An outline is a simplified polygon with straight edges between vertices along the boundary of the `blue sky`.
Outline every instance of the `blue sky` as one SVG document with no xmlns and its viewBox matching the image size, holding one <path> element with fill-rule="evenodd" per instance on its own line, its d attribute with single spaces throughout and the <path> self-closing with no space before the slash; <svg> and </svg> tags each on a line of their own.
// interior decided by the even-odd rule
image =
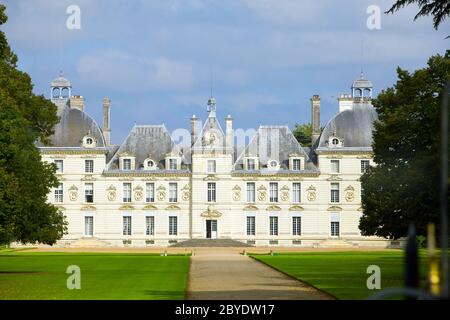
<svg viewBox="0 0 450 320">
<path fill-rule="evenodd" d="M 295 123 L 310 122 L 310 96 L 318 93 L 322 99 L 322 123 L 326 123 L 337 111 L 336 97 L 342 93 L 349 93 L 351 84 L 359 75 L 361 68 L 374 84 L 375 94 L 396 82 L 396 66 L 412 70 L 425 66 L 428 56 L 443 52 L 449 46 L 447 20 L 438 31 L 433 30 L 431 17 L 412 21 L 417 8 L 411 7 L 392 15 L 381 15 L 381 30 L 368 30 L 366 23 L 368 6 L 377 5 L 385 12 L 394 1 L 388 0 L 156 0 L 2 0 L 7 7 L 8 21 L 3 28 L 12 47 L 19 57 L 19 67 L 31 75 L 37 93 L 42 93 L 49 97 L 49 83 L 61 71 L 72 83 L 72 93 L 86 97 L 86 111 L 101 123 L 101 101 L 106 95 L 112 100 L 112 143 L 121 143 L 134 124 L 165 124 L 169 130 L 190 127 L 189 119 L 194 114 L 203 119 L 206 115 L 206 102 L 210 94 L 211 70 L 213 75 L 213 91 L 216 98 L 219 118 L 231 114 L 236 128 L 256 128 L 261 124 L 287 124 L 292 128 Z M 75 4 L 81 8 L 81 30 L 66 29 L 67 6 Z"/>
</svg>

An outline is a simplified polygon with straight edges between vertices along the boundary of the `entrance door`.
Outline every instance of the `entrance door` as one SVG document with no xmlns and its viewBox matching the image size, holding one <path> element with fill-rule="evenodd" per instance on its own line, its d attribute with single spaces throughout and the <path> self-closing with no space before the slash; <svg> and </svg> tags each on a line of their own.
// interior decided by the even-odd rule
<svg viewBox="0 0 450 320">
<path fill-rule="evenodd" d="M 206 238 L 210 239 L 214 239 L 217 238 L 217 220 L 206 220 Z"/>
<path fill-rule="evenodd" d="M 86 216 L 85 219 L 85 236 L 92 237 L 93 235 L 93 217 L 91 216 Z"/>
</svg>

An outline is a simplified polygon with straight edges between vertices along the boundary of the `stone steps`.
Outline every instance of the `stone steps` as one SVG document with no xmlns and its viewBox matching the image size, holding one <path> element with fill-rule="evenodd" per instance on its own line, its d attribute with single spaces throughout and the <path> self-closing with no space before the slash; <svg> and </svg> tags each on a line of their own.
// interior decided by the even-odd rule
<svg viewBox="0 0 450 320">
<path fill-rule="evenodd" d="M 238 241 L 230 239 L 192 239 L 188 240 L 171 245 L 171 247 L 251 247 L 251 245 Z"/>
<path fill-rule="evenodd" d="M 104 241 L 102 241 L 96 238 L 86 237 L 87 238 L 82 238 L 78 239 L 70 244 L 71 247 L 100 247 L 109 246 L 110 244 Z"/>
</svg>

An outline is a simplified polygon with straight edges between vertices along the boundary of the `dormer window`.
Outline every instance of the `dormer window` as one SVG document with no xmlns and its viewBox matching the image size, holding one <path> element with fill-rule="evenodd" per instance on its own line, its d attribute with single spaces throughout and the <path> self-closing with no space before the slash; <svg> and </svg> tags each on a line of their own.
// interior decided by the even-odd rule
<svg viewBox="0 0 450 320">
<path fill-rule="evenodd" d="M 276 160 L 272 159 L 270 160 L 269 160 L 267 164 L 267 168 L 270 170 L 279 170 L 280 168 L 279 162 Z"/>
<path fill-rule="evenodd" d="M 294 154 L 289 155 L 289 169 L 293 171 L 300 171 L 304 169 L 304 159 L 302 156 L 302 155 L 296 153 Z"/>
<path fill-rule="evenodd" d="M 244 169 L 247 170 L 251 171 L 258 170 L 259 168 L 258 162 L 258 158 L 256 157 L 248 157 L 244 158 Z"/>
<path fill-rule="evenodd" d="M 343 140 L 342 140 L 335 136 L 331 136 L 328 141 L 328 147 L 333 148 L 342 147 L 343 145 Z"/>
<path fill-rule="evenodd" d="M 157 169 L 157 165 L 155 161 L 149 158 L 147 158 L 148 159 L 144 160 L 144 162 L 143 164 L 144 170 L 155 170 Z"/>
<path fill-rule="evenodd" d="M 301 160 L 299 159 L 293 159 L 292 162 L 292 169 L 295 171 L 300 171 L 301 169 Z"/>
<path fill-rule="evenodd" d="M 127 170 L 127 171 L 131 170 L 135 170 L 135 157 L 131 154 L 127 152 L 125 152 L 119 155 L 119 169 L 122 170 Z"/>
<path fill-rule="evenodd" d="M 86 148 L 92 148 L 96 147 L 96 141 L 92 136 L 88 135 L 84 137 L 82 141 L 82 146 Z"/>
<path fill-rule="evenodd" d="M 166 158 L 166 169 L 171 170 L 179 170 L 180 164 L 180 158 L 176 157 L 170 157 Z"/>
</svg>

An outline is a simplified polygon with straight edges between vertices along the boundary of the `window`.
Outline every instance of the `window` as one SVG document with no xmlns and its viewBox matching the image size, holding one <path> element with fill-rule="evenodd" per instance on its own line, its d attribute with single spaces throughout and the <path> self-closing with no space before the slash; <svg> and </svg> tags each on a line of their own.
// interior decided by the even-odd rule
<svg viewBox="0 0 450 320">
<path fill-rule="evenodd" d="M 301 160 L 299 159 L 293 159 L 292 165 L 293 163 L 293 167 L 292 169 L 296 171 L 302 170 L 301 169 Z"/>
<path fill-rule="evenodd" d="M 208 202 L 216 202 L 216 183 L 208 183 L 207 186 L 207 198 Z"/>
<path fill-rule="evenodd" d="M 57 203 L 62 203 L 63 201 L 63 185 L 64 184 L 60 183 L 57 188 L 54 189 L 54 202 Z"/>
<path fill-rule="evenodd" d="M 93 217 L 91 216 L 85 216 L 85 236 L 93 236 Z"/>
<path fill-rule="evenodd" d="M 271 236 L 275 236 L 278 235 L 278 217 L 277 217 L 271 216 L 273 217 L 269 217 L 270 233 Z"/>
<path fill-rule="evenodd" d="M 255 160 L 256 159 L 247 159 L 247 170 L 254 170 L 256 169 Z"/>
<path fill-rule="evenodd" d="M 172 170 L 177 170 L 177 160 L 175 159 L 169 159 L 169 169 Z"/>
<path fill-rule="evenodd" d="M 123 216 L 123 235 L 131 235 L 132 231 L 132 217 L 130 216 Z"/>
<path fill-rule="evenodd" d="M 154 235 L 154 216 L 147 216 L 146 219 L 146 235 Z"/>
<path fill-rule="evenodd" d="M 293 217 L 292 220 L 292 235 L 296 236 L 300 236 L 301 234 L 301 217 Z"/>
<path fill-rule="evenodd" d="M 169 216 L 169 235 L 177 235 L 177 217 L 175 216 Z"/>
<path fill-rule="evenodd" d="M 87 138 L 86 141 L 87 146 L 88 145 L 92 145 L 93 143 L 93 139 L 91 138 Z"/>
<path fill-rule="evenodd" d="M 247 216 L 247 236 L 254 236 L 256 234 L 255 231 L 256 217 L 254 216 Z"/>
<path fill-rule="evenodd" d="M 293 183 L 293 187 L 292 192 L 293 192 L 292 197 L 294 203 L 300 203 L 301 201 L 301 184 L 299 183 Z"/>
<path fill-rule="evenodd" d="M 331 160 L 330 163 L 331 169 L 331 173 L 339 173 L 340 171 L 340 164 L 339 160 Z"/>
<path fill-rule="evenodd" d="M 132 188 L 131 183 L 123 183 L 123 202 L 131 202 L 131 198 L 132 190 L 131 190 Z"/>
<path fill-rule="evenodd" d="M 131 170 L 131 159 L 123 159 L 123 170 Z"/>
<path fill-rule="evenodd" d="M 367 173 L 369 168 L 370 163 L 369 160 L 361 160 L 361 173 Z"/>
<path fill-rule="evenodd" d="M 86 183 L 85 186 L 85 202 L 88 203 L 93 203 L 94 197 L 93 183 Z"/>
<path fill-rule="evenodd" d="M 269 184 L 270 190 L 270 202 L 278 202 L 278 183 L 274 182 L 272 182 Z"/>
<path fill-rule="evenodd" d="M 334 221 L 332 221 L 331 224 L 331 236 L 339 236 L 340 228 L 339 224 L 341 223 Z"/>
<path fill-rule="evenodd" d="M 178 195 L 177 188 L 177 183 L 169 183 L 169 202 L 177 202 L 177 193 Z"/>
<path fill-rule="evenodd" d="M 273 169 L 273 170 L 277 169 L 279 164 L 278 165 L 278 161 L 274 160 L 270 160 L 268 163 L 268 165 L 269 169 Z"/>
<path fill-rule="evenodd" d="M 207 172 L 210 173 L 215 173 L 216 171 L 216 161 L 214 160 L 208 160 L 207 163 Z"/>
<path fill-rule="evenodd" d="M 146 202 L 153 202 L 155 201 L 154 196 L 154 183 L 146 183 Z"/>
<path fill-rule="evenodd" d="M 333 138 L 332 141 L 332 145 L 334 146 L 338 146 L 340 142 L 338 138 Z"/>
<path fill-rule="evenodd" d="M 255 202 L 255 183 L 253 182 L 248 182 L 247 185 L 247 202 L 251 202 L 251 203 Z"/>
<path fill-rule="evenodd" d="M 55 160 L 55 162 L 54 162 L 56 166 L 56 173 L 63 173 L 63 160 Z"/>
<path fill-rule="evenodd" d="M 331 183 L 331 203 L 339 203 L 339 183 Z"/>
<path fill-rule="evenodd" d="M 85 173 L 93 173 L 94 171 L 94 161 L 92 160 L 85 160 Z"/>
</svg>

